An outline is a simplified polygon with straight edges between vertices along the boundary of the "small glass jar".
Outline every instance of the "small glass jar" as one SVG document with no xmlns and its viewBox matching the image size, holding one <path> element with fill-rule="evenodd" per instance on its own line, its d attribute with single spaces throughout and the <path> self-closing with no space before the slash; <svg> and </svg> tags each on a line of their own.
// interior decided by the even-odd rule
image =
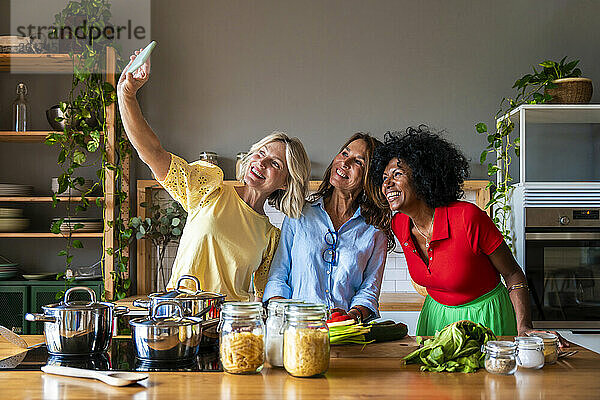
<svg viewBox="0 0 600 400">
<path fill-rule="evenodd" d="M 300 377 L 310 377 L 325 373 L 329 366 L 330 350 L 329 331 L 326 323 L 327 309 L 325 305 L 309 304 L 291 304 L 286 307 L 283 330 L 284 340 L 283 364 L 287 372 L 293 376 Z"/>
<path fill-rule="evenodd" d="M 217 153 L 213 152 L 202 152 L 201 154 L 200 152 L 200 156 L 199 160 L 205 161 L 218 166 L 218 157 Z"/>
<path fill-rule="evenodd" d="M 544 365 L 544 346 L 543 339 L 538 337 L 516 337 L 515 341 L 517 345 L 517 360 L 518 366 L 523 368 L 538 369 L 542 368 Z"/>
<path fill-rule="evenodd" d="M 238 152 L 236 156 L 236 164 L 235 168 L 236 174 L 236 179 L 240 179 L 239 180 L 243 179 L 243 177 L 240 177 L 242 163 L 243 159 L 247 154 L 246 152 Z"/>
<path fill-rule="evenodd" d="M 534 332 L 529 336 L 542 338 L 544 346 L 544 351 L 545 364 L 553 364 L 557 362 L 558 356 L 558 337 L 556 334 L 544 332 Z"/>
<path fill-rule="evenodd" d="M 226 302 L 222 306 L 219 325 L 220 337 L 220 358 L 224 371 L 235 374 L 248 374 L 257 373 L 262 370 L 264 362 L 264 334 L 263 311 L 262 304 L 258 302 Z"/>
<path fill-rule="evenodd" d="M 283 367 L 283 334 L 282 330 L 284 321 L 284 315 L 286 307 L 290 304 L 299 304 L 303 301 L 290 299 L 274 299 L 269 301 L 268 308 L 268 317 L 266 323 L 266 359 L 272 367 Z"/>
<path fill-rule="evenodd" d="M 506 341 L 488 341 L 482 348 L 482 352 L 485 353 L 484 365 L 486 370 L 491 373 L 506 375 L 513 375 L 517 369 L 516 352 L 516 345 L 514 342 Z"/>
</svg>

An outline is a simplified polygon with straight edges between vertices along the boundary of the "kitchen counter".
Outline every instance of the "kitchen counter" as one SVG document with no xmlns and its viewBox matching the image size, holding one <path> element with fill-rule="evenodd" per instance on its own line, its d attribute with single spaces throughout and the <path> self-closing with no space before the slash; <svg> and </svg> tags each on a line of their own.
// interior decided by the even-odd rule
<svg viewBox="0 0 600 400">
<path fill-rule="evenodd" d="M 258 375 L 233 375 L 215 372 L 156 372 L 140 385 L 119 388 L 109 386 L 97 381 L 48 375 L 38 371 L 0 371 L 0 392 L 5 399 L 85 399 L 96 398 L 119 399 L 123 398 L 142 399 L 182 398 L 191 399 L 299 399 L 360 398 L 443 399 L 455 398 L 500 399 L 591 398 L 600 394 L 600 355 L 578 346 L 573 347 L 578 353 L 570 358 L 536 371 L 520 370 L 513 376 L 492 375 L 483 370 L 470 374 L 420 372 L 417 365 L 402 366 L 399 358 L 414 349 L 414 342 L 410 339 L 399 342 L 370 345 L 360 352 L 360 346 L 333 347 L 330 368 L 324 377 L 308 379 L 294 378 L 281 369 L 266 368 Z M 0 359 L 19 352 L 14 346 L 0 338 Z M 43 336 L 24 336 L 28 343 L 33 344 L 43 341 Z"/>
</svg>

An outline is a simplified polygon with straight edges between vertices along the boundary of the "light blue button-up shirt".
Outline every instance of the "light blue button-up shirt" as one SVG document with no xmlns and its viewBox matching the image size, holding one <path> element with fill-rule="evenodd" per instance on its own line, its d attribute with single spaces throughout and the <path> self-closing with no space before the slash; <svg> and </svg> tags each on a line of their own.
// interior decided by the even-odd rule
<svg viewBox="0 0 600 400">
<path fill-rule="evenodd" d="M 332 247 L 325 242 L 325 235 L 328 231 L 335 232 L 332 222 L 323 205 L 324 200 L 320 199 L 313 203 L 307 203 L 300 218 L 296 219 L 286 217 L 282 225 L 280 242 L 271 264 L 269 277 L 262 299 L 267 300 L 276 296 L 302 300 L 307 302 L 324 304 L 331 308 L 340 308 L 347 310 L 358 305 L 369 308 L 378 318 L 378 303 L 386 258 L 387 242 L 385 234 L 374 227 L 366 224 L 358 209 L 353 216 L 337 230 L 336 260 L 333 265 L 323 259 L 323 251 Z"/>
</svg>

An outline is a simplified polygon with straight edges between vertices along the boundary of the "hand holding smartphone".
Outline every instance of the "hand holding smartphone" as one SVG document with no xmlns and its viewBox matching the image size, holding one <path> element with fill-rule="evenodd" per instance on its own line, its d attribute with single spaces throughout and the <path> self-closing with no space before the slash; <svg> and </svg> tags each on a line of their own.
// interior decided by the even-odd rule
<svg viewBox="0 0 600 400">
<path fill-rule="evenodd" d="M 156 46 L 156 41 L 153 41 L 143 49 L 134 60 L 130 66 L 127 72 L 129 73 L 133 73 L 143 65 L 150 56 L 153 50 Z"/>
</svg>

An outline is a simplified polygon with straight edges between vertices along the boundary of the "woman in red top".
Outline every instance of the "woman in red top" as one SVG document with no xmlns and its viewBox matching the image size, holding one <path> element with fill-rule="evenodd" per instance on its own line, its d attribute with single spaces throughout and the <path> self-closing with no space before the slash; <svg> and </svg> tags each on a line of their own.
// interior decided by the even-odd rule
<svg viewBox="0 0 600 400">
<path fill-rule="evenodd" d="M 458 200 L 463 196 L 462 185 L 468 174 L 468 164 L 466 158 L 456 147 L 422 125 L 418 128 L 408 128 L 404 134 L 386 134 L 385 143 L 375 153 L 371 170 L 376 183 L 380 185 L 391 212 L 397 212 L 392 219 L 392 228 L 404 252 L 411 278 L 419 285 L 424 286 L 428 293 L 417 326 L 417 335 L 432 335 L 450 323 L 465 319 L 480 323 L 490 328 L 497 335 L 524 335 L 533 330 L 530 315 L 528 288 L 524 274 L 514 258 L 502 235 L 488 216 L 473 204 Z M 506 286 L 500 281 L 503 276 Z"/>
</svg>

